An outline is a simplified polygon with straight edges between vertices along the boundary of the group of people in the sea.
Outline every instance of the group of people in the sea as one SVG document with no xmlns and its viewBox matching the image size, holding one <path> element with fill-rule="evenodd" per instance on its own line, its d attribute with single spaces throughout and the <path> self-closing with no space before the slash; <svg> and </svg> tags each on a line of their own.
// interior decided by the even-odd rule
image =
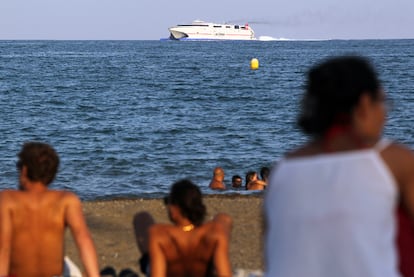
<svg viewBox="0 0 414 277">
<path fill-rule="evenodd" d="M 237 190 L 264 190 L 268 183 L 268 179 L 270 171 L 270 167 L 265 166 L 260 169 L 260 177 L 257 171 L 252 170 L 247 172 L 245 176 L 245 182 L 243 186 L 243 178 L 239 175 L 233 175 L 231 178 L 231 185 L 227 186 L 225 182 L 225 172 L 222 167 L 218 167 L 214 168 L 213 175 L 211 180 L 209 184 L 209 188 L 215 190 L 224 190 L 228 189 Z"/>
<path fill-rule="evenodd" d="M 246 173 L 245 189 L 265 189 L 264 204 L 265 238 L 264 242 L 265 276 L 279 277 L 347 277 L 351 276 L 378 277 L 413 276 L 413 244 L 407 243 L 413 240 L 412 217 L 414 213 L 414 154 L 408 147 L 381 137 L 386 117 L 386 94 L 371 63 L 366 58 L 357 56 L 342 56 L 325 59 L 310 69 L 307 76 L 298 123 L 302 131 L 310 137 L 309 142 L 290 152 L 273 168 L 268 178 Z M 26 142 L 18 155 L 19 186 L 17 190 L 5 190 L 0 193 L 0 276 L 30 277 L 35 276 L 66 276 L 65 269 L 74 265 L 64 257 L 64 230 L 68 226 L 77 245 L 85 274 L 91 277 L 100 276 L 97 253 L 83 214 L 81 200 L 72 192 L 48 189 L 58 171 L 59 157 L 51 145 L 40 142 Z M 141 271 L 148 276 L 193 276 L 233 276 L 229 253 L 230 236 L 233 224 L 232 217 L 220 212 L 210 221 L 205 221 L 206 210 L 199 187 L 190 180 L 180 180 L 173 183 L 169 195 L 164 198 L 171 224 L 157 224 L 149 213 L 139 213 L 133 218 L 138 247 L 143 255 L 140 260 Z M 210 185 L 211 189 L 221 189 L 224 185 L 224 169 L 217 167 Z M 243 184 L 240 176 L 235 176 L 232 186 L 239 187 Z M 400 218 L 405 218 L 406 225 L 400 224 Z"/>
</svg>

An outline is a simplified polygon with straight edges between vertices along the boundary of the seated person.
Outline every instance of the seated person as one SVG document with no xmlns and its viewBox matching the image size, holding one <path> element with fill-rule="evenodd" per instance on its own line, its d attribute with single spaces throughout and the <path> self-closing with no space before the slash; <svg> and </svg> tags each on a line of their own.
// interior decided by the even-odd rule
<svg viewBox="0 0 414 277">
<path fill-rule="evenodd" d="M 164 200 L 168 210 L 168 214 L 172 224 L 155 224 L 151 216 L 145 212 L 137 213 L 134 218 L 135 232 L 138 246 L 145 257 L 145 250 L 149 251 L 149 266 L 141 266 L 146 274 L 154 277 L 165 276 L 173 277 L 190 276 L 194 277 L 215 276 L 228 277 L 232 276 L 229 254 L 229 238 L 232 226 L 232 219 L 227 214 L 217 214 L 213 220 L 205 222 L 206 208 L 202 201 L 202 195 L 200 189 L 189 180 L 182 180 L 173 184 L 169 195 Z"/>
<path fill-rule="evenodd" d="M 232 177 L 232 188 L 241 188 L 242 186 L 242 179 L 239 175 L 235 175 L 233 176 Z"/>
<path fill-rule="evenodd" d="M 258 179 L 257 172 L 253 171 L 249 171 L 246 175 L 246 189 L 249 190 L 264 190 L 266 186 L 266 183 L 263 181 Z"/>
<path fill-rule="evenodd" d="M 224 171 L 221 167 L 217 167 L 214 169 L 213 176 L 213 177 L 209 185 L 210 188 L 213 189 L 218 190 L 222 190 L 226 189 L 226 187 L 224 183 L 224 178 L 225 176 Z"/>
<path fill-rule="evenodd" d="M 77 269 L 69 259 L 64 257 L 64 238 L 66 226 L 70 229 L 88 277 L 99 277 L 99 272 L 96 251 L 82 211 L 81 200 L 72 192 L 60 190 L 52 190 L 48 188 L 54 179 L 58 170 L 59 162 L 59 156 L 52 147 L 44 143 L 36 142 L 29 142 L 24 144 L 18 156 L 17 168 L 19 175 L 19 183 L 18 190 L 5 190 L 0 193 L 0 276 L 16 276 L 20 277 L 43 276 L 60 276 L 69 269 L 71 277 Z"/>
</svg>

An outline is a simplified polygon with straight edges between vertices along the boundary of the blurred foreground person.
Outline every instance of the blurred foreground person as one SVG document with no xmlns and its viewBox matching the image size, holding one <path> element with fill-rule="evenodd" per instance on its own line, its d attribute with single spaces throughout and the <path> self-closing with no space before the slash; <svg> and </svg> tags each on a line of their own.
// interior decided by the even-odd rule
<svg viewBox="0 0 414 277">
<path fill-rule="evenodd" d="M 19 172 L 19 190 L 6 190 L 0 193 L 0 276 L 32 277 L 47 276 L 63 276 L 64 270 L 64 235 L 66 226 L 70 228 L 73 237 L 79 250 L 81 258 L 85 268 L 87 276 L 94 277 L 99 276 L 99 272 L 95 248 L 84 219 L 80 200 L 75 194 L 65 191 L 50 190 L 48 187 L 55 177 L 59 163 L 59 157 L 53 148 L 46 144 L 35 142 L 24 143 L 22 150 L 18 155 L 17 168 Z"/>
<path fill-rule="evenodd" d="M 381 138 L 386 116 L 385 95 L 375 71 L 369 62 L 361 57 L 344 56 L 328 59 L 310 69 L 307 78 L 306 91 L 303 98 L 301 114 L 298 121 L 303 132 L 312 138 L 308 143 L 286 155 L 271 172 L 269 184 L 264 206 L 267 226 L 265 240 L 266 276 L 279 277 L 295 277 L 299 276 L 316 277 L 347 277 L 351 276 L 378 277 L 399 277 L 395 216 L 399 199 L 410 214 L 414 215 L 414 156 L 411 150 L 403 145 Z"/>
<path fill-rule="evenodd" d="M 134 225 L 137 243 L 141 253 L 145 256 L 145 250 L 149 251 L 149 265 L 143 265 L 141 260 L 141 270 L 149 276 L 154 277 L 196 277 L 215 276 L 228 277 L 232 276 L 229 254 L 229 242 L 232 225 L 232 219 L 227 214 L 219 214 L 211 221 L 204 222 L 206 208 L 202 201 L 202 194 L 198 187 L 188 180 L 182 180 L 173 184 L 169 195 L 164 200 L 168 210 L 168 214 L 172 224 L 154 224 L 151 215 L 145 212 L 137 213 L 134 218 Z M 149 232 L 145 232 L 145 228 L 149 228 Z M 149 241 L 146 240 L 149 235 Z"/>
</svg>

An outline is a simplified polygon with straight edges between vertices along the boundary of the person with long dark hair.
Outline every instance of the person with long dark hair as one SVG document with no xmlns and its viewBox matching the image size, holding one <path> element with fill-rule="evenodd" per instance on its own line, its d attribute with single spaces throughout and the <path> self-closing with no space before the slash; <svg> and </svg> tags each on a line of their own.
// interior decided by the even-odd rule
<svg viewBox="0 0 414 277">
<path fill-rule="evenodd" d="M 334 276 L 395 277 L 400 276 L 398 268 L 398 250 L 396 244 L 397 227 L 395 217 L 399 200 L 411 215 L 414 215 L 414 154 L 408 147 L 382 137 L 382 133 L 386 117 L 386 95 L 371 63 L 366 58 L 355 56 L 344 56 L 327 59 L 311 68 L 307 76 L 306 88 L 298 121 L 299 126 L 305 134 L 309 135 L 310 140 L 301 147 L 287 154 L 272 170 L 264 204 L 266 225 L 265 244 L 266 276 L 279 277 L 291 277 L 304 276 L 313 277 Z"/>
<path fill-rule="evenodd" d="M 206 213 L 206 208 L 202 200 L 201 190 L 189 180 L 180 180 L 172 185 L 170 193 L 164 200 L 172 224 L 155 224 L 151 216 L 145 212 L 137 213 L 134 218 L 134 225 L 138 246 L 147 258 L 141 261 L 141 270 L 149 276 L 156 277 L 179 277 L 232 276 L 229 254 L 229 238 L 232 226 L 232 219 L 226 214 L 217 214 L 212 221 L 205 221 Z"/>
</svg>

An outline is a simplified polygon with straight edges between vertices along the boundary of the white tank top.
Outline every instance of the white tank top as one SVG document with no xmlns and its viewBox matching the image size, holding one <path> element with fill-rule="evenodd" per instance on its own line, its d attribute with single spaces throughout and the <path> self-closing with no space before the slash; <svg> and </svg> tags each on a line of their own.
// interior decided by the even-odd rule
<svg viewBox="0 0 414 277">
<path fill-rule="evenodd" d="M 399 277 L 395 242 L 395 214 L 397 195 L 396 181 L 378 153 L 390 143 L 383 140 L 371 149 L 319 155 L 315 156 L 285 159 L 280 162 L 271 174 L 265 198 L 264 207 L 266 216 L 267 230 L 265 237 L 266 276 L 280 277 Z"/>
</svg>

